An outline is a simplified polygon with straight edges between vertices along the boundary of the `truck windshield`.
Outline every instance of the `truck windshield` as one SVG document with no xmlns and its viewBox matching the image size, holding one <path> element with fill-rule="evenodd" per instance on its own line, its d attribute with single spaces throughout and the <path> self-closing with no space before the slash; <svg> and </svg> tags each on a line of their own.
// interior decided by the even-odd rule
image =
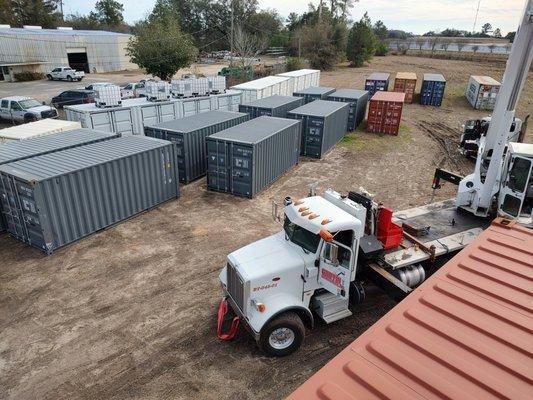
<svg viewBox="0 0 533 400">
<path fill-rule="evenodd" d="M 306 250 L 310 252 L 315 253 L 318 247 L 320 240 L 320 236 L 309 231 L 291 222 L 289 218 L 285 217 L 284 225 L 284 229 L 287 237 L 290 241 L 300 246 Z"/>
<path fill-rule="evenodd" d="M 27 100 L 23 100 L 19 101 L 19 103 L 22 107 L 24 109 L 29 109 L 29 108 L 41 106 L 41 103 L 33 99 L 29 99 Z"/>
</svg>

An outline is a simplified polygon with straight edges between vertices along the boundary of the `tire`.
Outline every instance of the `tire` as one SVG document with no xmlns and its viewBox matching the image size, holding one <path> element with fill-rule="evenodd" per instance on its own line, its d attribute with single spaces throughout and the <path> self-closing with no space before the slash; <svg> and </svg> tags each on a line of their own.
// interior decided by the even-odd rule
<svg viewBox="0 0 533 400">
<path fill-rule="evenodd" d="M 305 334 L 305 328 L 302 320 L 295 312 L 287 312 L 278 316 L 273 319 L 262 329 L 258 343 L 262 351 L 273 356 L 279 357 L 286 356 L 293 353 L 299 349 L 304 340 Z"/>
<path fill-rule="evenodd" d="M 354 306 L 360 304 L 364 301 L 365 297 L 365 293 L 364 288 L 361 284 L 360 282 L 354 281 L 350 283 L 349 301 L 350 305 Z"/>
<path fill-rule="evenodd" d="M 48 80 L 52 81 L 53 79 L 53 77 L 49 74 L 48 73 L 47 78 Z"/>
<path fill-rule="evenodd" d="M 73 80 L 72 76 L 68 75 L 67 78 L 68 81 L 70 82 L 74 81 Z"/>
</svg>

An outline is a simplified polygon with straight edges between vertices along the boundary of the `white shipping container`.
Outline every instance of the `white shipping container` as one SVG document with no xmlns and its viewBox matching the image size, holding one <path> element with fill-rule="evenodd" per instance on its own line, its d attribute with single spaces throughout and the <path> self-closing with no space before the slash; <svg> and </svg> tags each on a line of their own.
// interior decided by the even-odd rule
<svg viewBox="0 0 533 400">
<path fill-rule="evenodd" d="M 0 130 L 0 143 L 30 139 L 32 138 L 54 134 L 71 130 L 81 128 L 81 124 L 79 122 L 54 119 L 44 119 L 6 128 Z"/>
<path fill-rule="evenodd" d="M 320 86 L 320 70 L 306 69 L 297 70 L 283 73 L 276 75 L 283 77 L 287 77 L 291 79 L 290 84 L 290 96 L 294 93 L 308 88 L 314 86 Z"/>
<path fill-rule="evenodd" d="M 488 76 L 470 76 L 466 91 L 466 96 L 471 105 L 476 109 L 483 110 L 490 110 L 494 109 L 496 103 L 496 99 L 501 85 L 498 81 Z"/>
<path fill-rule="evenodd" d="M 95 102 L 96 106 L 101 107 L 113 107 L 120 106 L 122 102 L 122 95 L 119 86 L 112 84 L 102 83 L 97 84 L 93 84 L 93 89 L 95 92 Z"/>
<path fill-rule="evenodd" d="M 162 101 L 170 99 L 171 95 L 171 86 L 168 82 L 162 81 L 147 81 L 145 85 L 145 90 L 147 98 L 151 101 Z"/>
<path fill-rule="evenodd" d="M 271 76 L 261 78 L 233 86 L 230 89 L 241 91 L 243 93 L 242 102 L 244 104 L 260 99 L 274 95 L 288 96 L 292 95 L 290 85 L 291 77 Z"/>
</svg>

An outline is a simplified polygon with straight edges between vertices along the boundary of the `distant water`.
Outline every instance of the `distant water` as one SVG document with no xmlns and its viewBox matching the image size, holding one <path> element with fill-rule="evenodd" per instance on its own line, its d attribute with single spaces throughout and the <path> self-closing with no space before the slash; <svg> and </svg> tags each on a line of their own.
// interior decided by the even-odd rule
<svg viewBox="0 0 533 400">
<path fill-rule="evenodd" d="M 486 44 L 482 44 L 470 43 L 468 44 L 464 44 L 462 48 L 461 47 L 461 52 L 473 52 L 473 47 L 476 46 L 479 48 L 475 52 L 482 53 L 491 53 L 491 48 Z M 511 44 L 494 44 L 494 48 L 492 49 L 492 53 L 497 54 L 509 54 L 511 50 Z M 457 43 L 450 43 L 447 48 L 446 51 L 458 52 L 459 50 Z M 409 43 L 409 50 L 418 50 L 421 48 L 415 43 Z M 431 45 L 428 43 L 424 43 L 421 50 L 431 50 Z M 397 49 L 397 45 L 394 41 L 388 44 L 390 49 Z M 437 44 L 434 50 L 443 51 L 444 50 L 441 44 Z M 401 44 L 408 45 L 408 43 L 403 43 Z"/>
</svg>

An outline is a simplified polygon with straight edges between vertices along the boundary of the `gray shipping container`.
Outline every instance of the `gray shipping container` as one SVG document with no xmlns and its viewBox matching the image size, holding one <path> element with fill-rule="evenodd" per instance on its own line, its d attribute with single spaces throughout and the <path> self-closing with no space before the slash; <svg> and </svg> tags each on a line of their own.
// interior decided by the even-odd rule
<svg viewBox="0 0 533 400">
<path fill-rule="evenodd" d="M 213 134 L 244 122 L 248 119 L 248 114 L 236 112 L 224 111 L 208 111 L 206 112 L 176 120 L 165 122 L 151 126 L 145 126 L 145 135 L 156 138 L 170 141 L 176 144 L 178 161 L 179 177 L 180 181 L 186 183 L 205 175 L 207 170 L 206 137 Z"/>
<path fill-rule="evenodd" d="M 287 112 L 304 104 L 303 99 L 299 97 L 275 95 L 256 100 L 246 104 L 239 105 L 239 111 L 248 114 L 251 119 L 261 116 L 269 116 L 282 118 L 286 118 Z"/>
<path fill-rule="evenodd" d="M 345 135 L 348 121 L 349 108 L 349 104 L 339 102 L 323 100 L 317 100 L 303 106 L 288 112 L 288 118 L 298 119 L 302 121 L 301 147 L 300 154 L 306 156 L 320 158 L 330 150 Z"/>
<path fill-rule="evenodd" d="M 327 99 L 333 101 L 345 102 L 349 104 L 349 114 L 347 126 L 347 131 L 355 131 L 364 118 L 365 118 L 367 105 L 369 97 L 369 91 L 349 89 L 341 89 L 329 95 Z"/>
<path fill-rule="evenodd" d="M 337 89 L 330 87 L 319 87 L 313 86 L 293 93 L 293 96 L 300 97 L 304 97 L 304 105 L 315 100 L 325 100 L 329 95 L 333 93 Z"/>
<path fill-rule="evenodd" d="M 88 145 L 17 161 L 0 166 L 0 199 L 8 230 L 11 235 L 49 254 L 61 247 L 158 205 L 179 195 L 176 147 L 173 143 L 152 138 L 132 136 Z"/>
<path fill-rule="evenodd" d="M 274 117 L 262 116 L 210 136 L 206 138 L 208 157 L 207 187 L 212 190 L 231 193 L 237 195 L 251 198 L 265 188 L 298 162 L 301 125 L 300 121 L 285 119 Z"/>
<path fill-rule="evenodd" d="M 77 129 L 69 131 L 20 141 L 13 141 L 0 145 L 0 165 L 36 156 L 54 152 L 87 144 L 117 138 L 116 134 L 107 133 L 86 129 Z M 3 220 L 2 205 L 0 201 L 0 232 L 5 231 L 5 221 Z"/>
</svg>

